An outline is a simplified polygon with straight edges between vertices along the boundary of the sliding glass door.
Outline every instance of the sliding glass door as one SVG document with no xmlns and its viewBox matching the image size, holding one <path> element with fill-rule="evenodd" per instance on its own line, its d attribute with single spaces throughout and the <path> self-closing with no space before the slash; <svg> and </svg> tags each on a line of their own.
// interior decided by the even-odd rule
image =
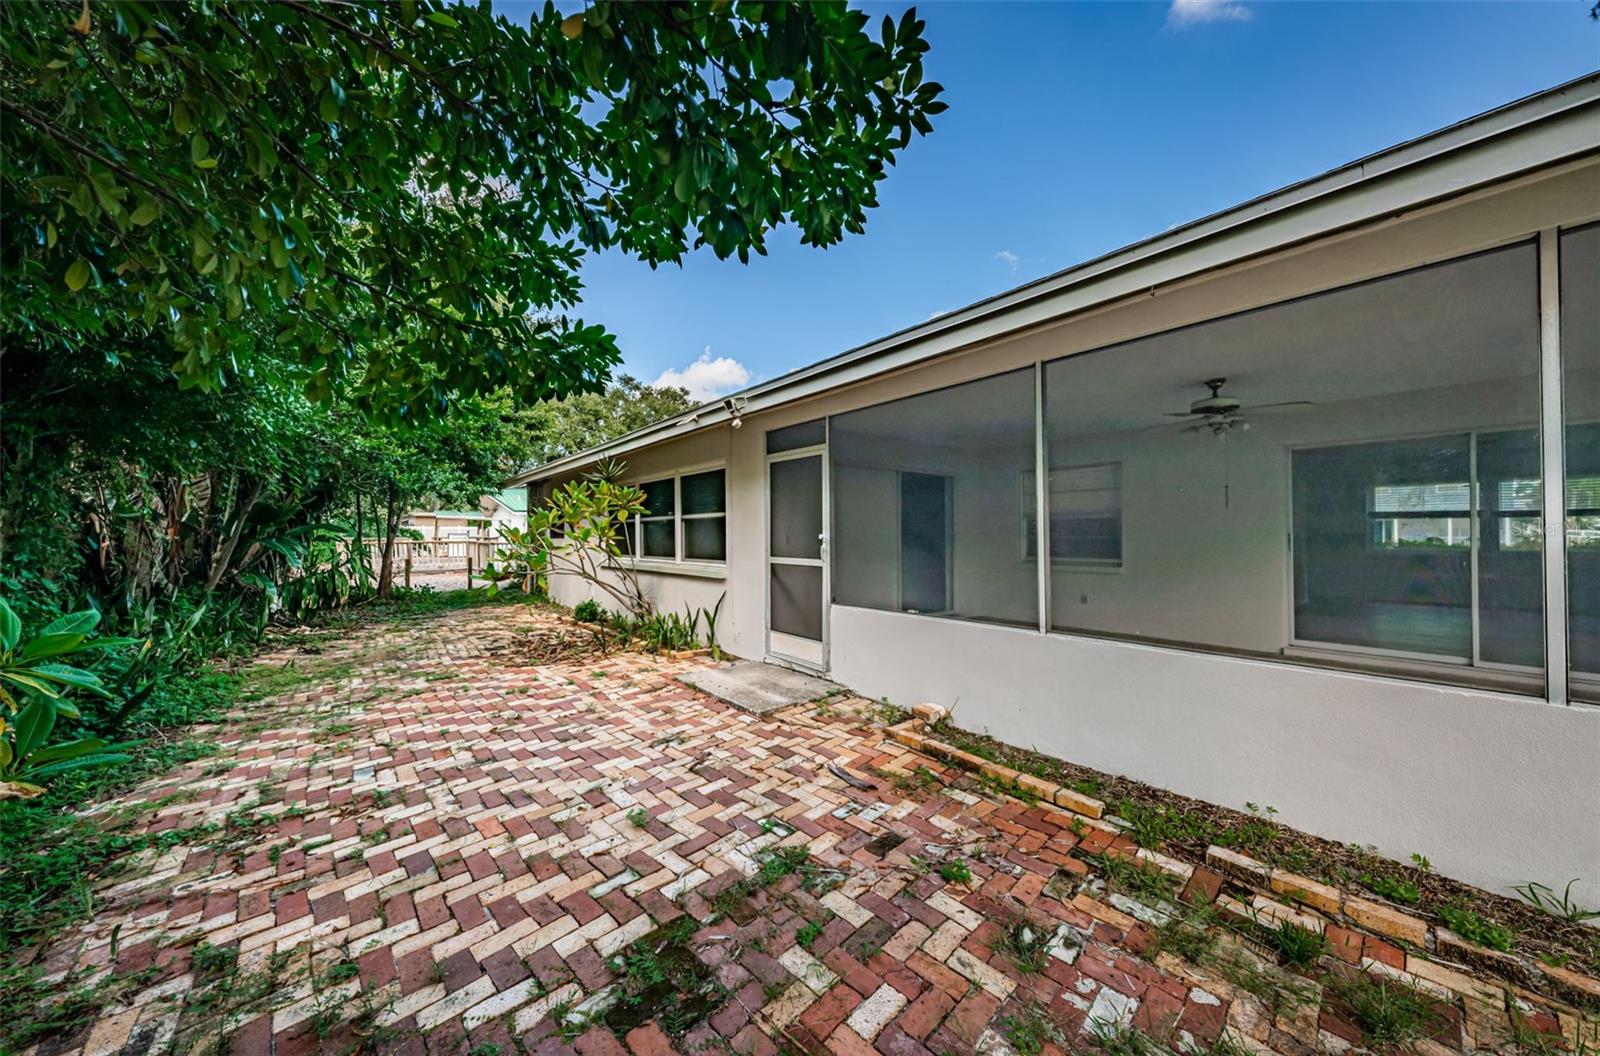
<svg viewBox="0 0 1600 1056">
<path fill-rule="evenodd" d="M 1293 614 L 1295 643 L 1378 650 L 1404 657 L 1537 669 L 1544 662 L 1538 437 L 1535 430 L 1462 433 L 1294 450 L 1293 455 Z"/>
</svg>

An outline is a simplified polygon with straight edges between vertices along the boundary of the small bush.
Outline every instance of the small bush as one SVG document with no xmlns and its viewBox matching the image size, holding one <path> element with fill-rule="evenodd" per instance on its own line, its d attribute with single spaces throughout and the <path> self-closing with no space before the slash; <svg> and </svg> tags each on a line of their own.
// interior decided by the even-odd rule
<svg viewBox="0 0 1600 1056">
<path fill-rule="evenodd" d="M 581 602 L 572 609 L 573 618 L 581 622 L 592 623 L 600 623 L 605 614 L 599 603 L 592 599 L 588 599 Z"/>
</svg>

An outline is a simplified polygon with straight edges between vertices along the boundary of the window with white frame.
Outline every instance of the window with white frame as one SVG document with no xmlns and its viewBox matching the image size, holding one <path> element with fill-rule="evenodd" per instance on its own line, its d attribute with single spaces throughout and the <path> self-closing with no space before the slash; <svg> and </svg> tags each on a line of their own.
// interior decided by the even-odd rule
<svg viewBox="0 0 1600 1056">
<path fill-rule="evenodd" d="M 701 562 L 724 562 L 726 557 L 726 472 L 719 468 L 643 482 L 636 485 L 644 494 L 644 512 L 626 524 L 619 545 L 623 553 L 646 559 Z"/>
<path fill-rule="evenodd" d="M 1471 542 L 1472 501 L 1469 481 L 1373 484 L 1371 501 L 1373 544 L 1381 549 L 1398 549 L 1410 547 L 1436 547 L 1467 548 Z M 1513 483 L 1508 481 L 1501 484 L 1502 490 Z"/>
<path fill-rule="evenodd" d="M 1050 533 L 1051 565 L 1114 569 L 1122 567 L 1122 469 L 1120 461 L 1100 464 L 1054 468 L 1050 471 L 1048 502 Z M 1022 473 L 1021 496 L 1023 515 L 1023 558 L 1032 561 L 1036 555 L 1035 511 L 1037 499 L 1033 472 Z"/>
</svg>

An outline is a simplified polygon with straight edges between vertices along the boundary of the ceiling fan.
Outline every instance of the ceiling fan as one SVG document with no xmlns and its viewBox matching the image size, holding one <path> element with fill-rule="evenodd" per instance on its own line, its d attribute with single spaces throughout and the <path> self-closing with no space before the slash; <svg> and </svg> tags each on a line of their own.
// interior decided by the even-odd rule
<svg viewBox="0 0 1600 1056">
<path fill-rule="evenodd" d="M 1187 411 L 1166 412 L 1166 417 L 1180 419 L 1179 423 L 1166 423 L 1150 428 L 1161 429 L 1180 424 L 1184 433 L 1209 432 L 1223 441 L 1223 492 L 1225 509 L 1231 506 L 1231 485 L 1227 438 L 1236 429 L 1243 433 L 1251 428 L 1250 416 L 1262 413 L 1272 413 L 1305 409 L 1315 406 L 1311 401 L 1288 401 L 1246 406 L 1238 398 L 1221 393 L 1227 378 L 1212 378 L 1202 383 L 1210 390 L 1208 395 L 1192 402 Z"/>
<path fill-rule="evenodd" d="M 1246 406 L 1236 397 L 1222 394 L 1221 390 L 1227 382 L 1227 378 L 1213 378 L 1202 383 L 1210 390 L 1209 395 L 1193 401 L 1187 411 L 1167 412 L 1165 416 L 1185 420 L 1184 432 L 1209 431 L 1215 435 L 1223 435 L 1236 428 L 1246 432 L 1251 426 L 1249 416 L 1265 412 L 1279 412 L 1305 409 L 1315 406 L 1312 401 L 1288 401 Z"/>
</svg>

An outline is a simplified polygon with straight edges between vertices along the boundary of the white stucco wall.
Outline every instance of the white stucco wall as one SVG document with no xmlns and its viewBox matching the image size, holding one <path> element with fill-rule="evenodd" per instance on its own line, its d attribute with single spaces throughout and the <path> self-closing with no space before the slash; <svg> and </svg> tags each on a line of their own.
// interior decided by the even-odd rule
<svg viewBox="0 0 1600 1056">
<path fill-rule="evenodd" d="M 957 725 L 1085 765 L 1242 810 L 1246 801 L 1276 807 L 1281 821 L 1331 839 L 1376 845 L 1381 853 L 1400 860 L 1421 852 L 1441 871 L 1497 892 L 1533 880 L 1560 887 L 1576 876 L 1575 897 L 1585 905 L 1600 904 L 1600 708 L 1555 706 L 1533 699 L 1273 663 L 910 615 L 834 606 L 833 677 L 861 693 L 907 706 L 929 700 L 951 708 Z"/>
</svg>

